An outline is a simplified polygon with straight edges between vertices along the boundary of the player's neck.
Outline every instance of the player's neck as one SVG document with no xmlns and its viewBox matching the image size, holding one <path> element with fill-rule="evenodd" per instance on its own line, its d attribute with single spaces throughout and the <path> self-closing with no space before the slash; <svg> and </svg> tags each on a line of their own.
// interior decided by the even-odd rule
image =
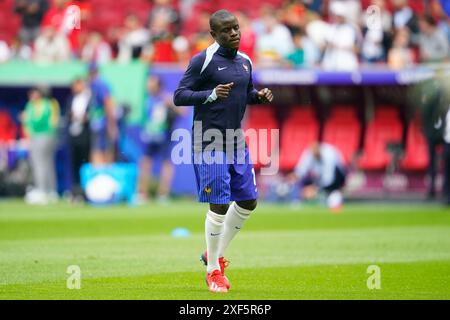
<svg viewBox="0 0 450 320">
<path fill-rule="evenodd" d="M 229 58 L 234 58 L 236 55 L 238 50 L 237 49 L 222 47 L 224 46 L 220 46 L 218 50 L 218 53 L 223 56 Z"/>
</svg>

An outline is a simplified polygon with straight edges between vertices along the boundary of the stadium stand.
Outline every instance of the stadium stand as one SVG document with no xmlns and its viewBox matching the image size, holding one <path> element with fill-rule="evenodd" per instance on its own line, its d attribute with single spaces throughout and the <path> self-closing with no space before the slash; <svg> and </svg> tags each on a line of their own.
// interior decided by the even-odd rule
<svg viewBox="0 0 450 320">
<path fill-rule="evenodd" d="M 320 126 L 311 106 L 294 106 L 287 120 L 283 123 L 281 131 L 280 167 L 283 170 L 292 170 L 296 165 L 305 149 L 315 141 L 319 140 L 319 134 Z"/>
<path fill-rule="evenodd" d="M 408 128 L 406 140 L 405 153 L 400 163 L 400 167 L 404 170 L 411 171 L 419 171 L 426 170 L 429 163 L 429 159 L 426 140 L 423 134 L 421 124 L 419 119 L 415 119 L 409 124 Z"/>
<path fill-rule="evenodd" d="M 335 107 L 329 119 L 325 123 L 323 135 L 323 141 L 333 145 L 341 151 L 345 164 L 349 164 L 352 160 L 358 150 L 361 137 L 361 124 L 354 109 L 350 106 L 335 106 Z"/>
<path fill-rule="evenodd" d="M 396 143 L 401 143 L 403 132 L 403 126 L 400 120 L 397 110 L 392 107 L 380 106 L 376 108 L 375 117 L 368 125 L 365 136 L 363 153 L 358 162 L 360 168 L 364 170 L 383 170 L 392 162 L 392 155 L 388 150 L 389 144 Z"/>
</svg>

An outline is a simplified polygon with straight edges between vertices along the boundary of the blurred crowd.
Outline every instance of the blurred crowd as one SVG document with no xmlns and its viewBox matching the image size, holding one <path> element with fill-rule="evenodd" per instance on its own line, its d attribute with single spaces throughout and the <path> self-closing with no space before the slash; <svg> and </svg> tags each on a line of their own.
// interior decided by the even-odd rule
<svg viewBox="0 0 450 320">
<path fill-rule="evenodd" d="M 276 1 L 258 1 L 258 7 L 250 12 L 234 11 L 239 20 L 242 34 L 241 50 L 251 57 L 259 66 L 298 67 L 321 67 L 327 70 L 352 70 L 365 65 L 387 65 L 393 69 L 400 69 L 419 63 L 436 63 L 449 61 L 450 19 L 443 11 L 438 0 L 422 1 L 394 0 L 280 0 L 278 6 Z M 144 15 L 140 12 L 127 13 L 121 21 L 104 29 L 96 28 L 96 21 L 105 12 L 96 13 L 93 0 L 16 0 L 13 14 L 21 16 L 21 28 L 15 40 L 10 43 L 0 40 L 0 62 L 12 59 L 32 60 L 42 63 L 60 62 L 75 59 L 102 64 L 114 60 L 125 62 L 138 59 L 151 63 L 188 63 L 191 56 L 204 49 L 213 42 L 209 34 L 209 17 L 212 11 L 217 9 L 212 1 L 193 0 L 148 0 L 150 10 Z"/>
</svg>

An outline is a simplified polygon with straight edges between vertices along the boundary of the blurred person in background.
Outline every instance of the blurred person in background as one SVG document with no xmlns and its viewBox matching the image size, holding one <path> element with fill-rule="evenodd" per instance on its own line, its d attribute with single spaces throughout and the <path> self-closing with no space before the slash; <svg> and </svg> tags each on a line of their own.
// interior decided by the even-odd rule
<svg viewBox="0 0 450 320">
<path fill-rule="evenodd" d="M 421 83 L 418 90 L 421 94 L 420 101 L 423 133 L 426 139 L 428 148 L 428 157 L 429 159 L 427 172 L 429 177 L 429 181 L 427 193 L 427 200 L 433 200 L 436 196 L 436 177 L 438 170 L 438 155 L 437 148 L 444 143 L 443 138 L 447 134 L 446 119 L 446 115 L 448 107 L 448 103 L 446 102 L 447 96 L 444 89 L 446 87 L 441 85 L 445 83 L 438 72 L 438 77 L 432 79 Z"/>
<path fill-rule="evenodd" d="M 373 19 L 377 13 L 373 11 L 366 11 L 363 18 L 363 39 L 361 51 L 362 60 L 368 63 L 386 62 L 387 60 L 388 51 L 392 44 L 392 15 L 387 9 L 385 0 L 372 0 L 370 5 L 376 6 L 379 14 L 379 19 L 375 20 Z"/>
<path fill-rule="evenodd" d="M 81 54 L 81 60 L 85 62 L 95 63 L 99 65 L 109 63 L 112 59 L 112 51 L 110 45 L 105 41 L 100 33 L 96 32 L 91 32 L 88 36 L 85 44 L 82 49 Z"/>
<path fill-rule="evenodd" d="M 200 52 L 208 47 L 213 43 L 213 39 L 210 36 L 209 18 L 210 14 L 206 11 L 202 11 L 198 16 L 197 23 L 197 31 L 190 37 L 190 41 L 192 45 L 192 56 Z"/>
<path fill-rule="evenodd" d="M 63 34 L 58 32 L 53 26 L 46 26 L 36 40 L 34 46 L 34 60 L 39 63 L 49 63 L 64 62 L 69 60 L 71 55 L 69 43 L 67 39 Z"/>
<path fill-rule="evenodd" d="M 322 66 L 325 70 L 334 71 L 354 71 L 359 67 L 357 55 L 358 45 L 360 38 L 360 33 L 356 26 L 348 23 L 346 19 L 346 5 L 340 1 L 335 1 L 330 8 L 330 11 L 332 15 L 333 22 L 328 31 L 324 51 Z"/>
<path fill-rule="evenodd" d="M 44 16 L 41 27 L 52 26 L 58 31 L 56 32 L 63 34 L 68 39 L 70 46 L 72 52 L 76 53 L 78 50 L 78 39 L 81 27 L 82 11 L 85 7 L 83 2 L 67 0 L 52 0 L 50 7 Z M 76 27 L 80 25 L 80 29 Z"/>
<path fill-rule="evenodd" d="M 28 61 L 32 59 L 33 52 L 31 46 L 24 43 L 22 41 L 19 37 L 15 37 L 12 42 L 11 47 L 11 59 Z"/>
<path fill-rule="evenodd" d="M 126 17 L 124 24 L 125 27 L 123 33 L 120 37 L 118 44 L 118 48 L 119 50 L 117 59 L 121 62 L 126 63 L 136 59 L 140 58 L 142 53 L 146 46 L 148 46 L 150 39 L 150 35 L 149 30 L 144 27 L 139 18 L 135 15 L 131 14 Z"/>
<path fill-rule="evenodd" d="M 437 21 L 437 26 L 446 36 L 449 43 L 450 43 L 450 17 L 446 14 L 438 0 L 435 0 L 431 2 L 430 8 L 431 14 L 438 22 Z"/>
<path fill-rule="evenodd" d="M 91 132 L 91 160 L 92 164 L 98 166 L 113 162 L 114 158 L 114 147 L 117 137 L 118 130 L 115 115 L 115 107 L 111 92 L 110 85 L 100 76 L 98 66 L 98 65 L 92 62 L 89 66 L 89 86 L 92 97 L 92 107 L 89 111 L 89 116 Z"/>
<path fill-rule="evenodd" d="M 410 34 L 410 41 L 415 44 L 418 42 L 419 31 L 418 19 L 416 15 L 408 3 L 408 0 L 394 0 L 392 1 L 394 9 L 393 17 L 393 21 L 394 33 L 401 29 L 407 28 Z"/>
<path fill-rule="evenodd" d="M 86 81 L 82 79 L 76 79 L 72 84 L 71 93 L 67 101 L 66 110 L 66 123 L 71 161 L 72 171 L 72 178 L 71 201 L 80 201 L 84 200 L 83 193 L 80 182 L 80 169 L 82 165 L 89 162 L 91 137 L 89 117 L 89 111 L 93 101 L 91 92 Z"/>
<path fill-rule="evenodd" d="M 29 93 L 29 100 L 22 115 L 22 119 L 25 131 L 29 138 L 30 146 L 29 150 L 30 154 L 30 160 L 33 173 L 34 183 L 34 189 L 27 193 L 25 200 L 31 204 L 46 204 L 57 201 L 58 197 L 56 190 L 56 185 L 55 154 L 57 143 L 57 131 L 59 123 L 60 113 L 59 103 L 56 100 L 49 97 L 48 88 L 41 87 L 31 89 Z"/>
<path fill-rule="evenodd" d="M 166 14 L 160 14 L 162 15 L 157 15 L 152 18 L 149 28 L 150 42 L 147 46 L 145 52 L 148 58 L 149 62 L 160 63 L 169 63 L 176 62 L 176 57 L 172 42 L 174 38 L 172 23 L 170 19 L 170 15 Z"/>
<path fill-rule="evenodd" d="M 442 30 L 437 27 L 437 23 L 434 18 L 430 15 L 426 15 L 419 18 L 419 24 L 421 33 L 419 37 L 419 45 L 421 61 L 426 63 L 437 62 L 443 62 L 448 60 L 450 51 L 449 46 L 448 38 Z"/>
<path fill-rule="evenodd" d="M 295 47 L 293 52 L 286 57 L 288 64 L 294 67 L 313 67 L 319 62 L 320 58 L 320 51 L 318 47 L 304 32 L 300 30 L 293 34 L 293 39 Z"/>
<path fill-rule="evenodd" d="M 263 29 L 262 33 L 258 34 L 256 45 L 256 54 L 258 62 L 262 65 L 269 66 L 277 65 L 288 55 L 294 51 L 294 45 L 290 31 L 286 26 L 279 22 L 277 17 L 277 13 L 271 12 L 265 12 L 265 14 L 262 18 L 263 25 Z"/>
<path fill-rule="evenodd" d="M 166 201 L 169 195 L 173 174 L 173 165 L 171 159 L 171 147 L 170 136 L 173 124 L 176 118 L 182 111 L 174 106 L 171 94 L 163 90 L 160 78 L 154 76 L 150 76 L 147 82 L 147 96 L 145 104 L 141 138 L 145 145 L 145 150 L 139 164 L 140 169 L 138 193 L 139 203 L 148 201 L 149 189 L 151 182 L 154 159 L 159 157 L 163 160 L 162 164 L 158 188 L 156 193 L 158 201 Z"/>
<path fill-rule="evenodd" d="M 154 0 L 154 5 L 150 13 L 148 21 L 148 25 L 151 27 L 155 20 L 156 19 L 162 19 L 166 21 L 168 26 L 169 32 L 175 34 L 179 34 L 180 28 L 181 23 L 179 15 L 173 4 L 173 0 Z"/>
<path fill-rule="evenodd" d="M 398 29 L 395 34 L 392 48 L 388 51 L 388 58 L 387 62 L 389 67 L 394 70 L 399 70 L 410 67 L 414 65 L 414 55 L 413 51 L 410 46 L 409 30 L 406 28 Z"/>
<path fill-rule="evenodd" d="M 22 25 L 19 34 L 21 41 L 25 44 L 32 44 L 38 36 L 40 32 L 40 28 L 43 17 L 45 13 L 48 9 L 48 0 L 15 0 L 15 12 L 21 16 L 22 20 Z"/>
<path fill-rule="evenodd" d="M 342 201 L 341 189 L 344 187 L 346 179 L 346 170 L 344 165 L 343 158 L 339 150 L 330 144 L 315 142 L 302 154 L 298 163 L 295 168 L 292 178 L 301 182 L 303 197 L 307 199 L 315 198 L 319 192 L 324 192 L 328 198 L 327 200 L 332 202 L 330 207 L 337 209 L 342 205 Z M 341 201 L 335 202 L 334 198 Z"/>
<path fill-rule="evenodd" d="M 305 5 L 307 9 L 318 14 L 321 14 L 323 7 L 324 0 L 302 0 L 303 4 Z"/>
<path fill-rule="evenodd" d="M 359 0 L 329 0 L 329 7 L 331 11 L 337 2 L 339 6 L 341 6 L 345 7 L 345 12 L 342 12 L 343 16 L 344 16 L 346 21 L 351 25 L 356 26 L 360 24 L 361 14 L 362 9 L 361 6 L 361 1 Z"/>
</svg>

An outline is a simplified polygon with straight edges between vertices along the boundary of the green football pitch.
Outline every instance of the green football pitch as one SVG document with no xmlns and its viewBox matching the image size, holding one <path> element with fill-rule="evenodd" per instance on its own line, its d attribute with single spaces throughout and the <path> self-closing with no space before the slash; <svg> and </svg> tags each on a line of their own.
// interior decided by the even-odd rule
<svg viewBox="0 0 450 320">
<path fill-rule="evenodd" d="M 203 228 L 206 206 L 187 201 L 178 201 L 165 205 L 153 204 L 131 208 L 124 206 L 105 208 L 60 204 L 47 207 L 28 206 L 19 201 L 1 201 L 0 206 L 0 299 L 450 299 L 450 210 L 438 205 L 412 204 L 348 204 L 340 214 L 332 214 L 327 209 L 315 205 L 296 207 L 285 205 L 261 204 L 229 248 L 227 258 L 232 262 L 226 272 L 233 286 L 228 294 L 213 294 L 208 292 L 204 280 L 205 268 L 198 259 L 204 248 Z M 81 289 L 68 289 L 71 277 L 69 266 L 79 266 Z M 184 237 L 173 237 L 171 233 L 177 227 L 189 229 L 191 235 Z M 379 267 L 377 274 L 367 273 L 371 264 Z M 380 288 L 373 288 L 374 275 L 379 280 Z"/>
</svg>

